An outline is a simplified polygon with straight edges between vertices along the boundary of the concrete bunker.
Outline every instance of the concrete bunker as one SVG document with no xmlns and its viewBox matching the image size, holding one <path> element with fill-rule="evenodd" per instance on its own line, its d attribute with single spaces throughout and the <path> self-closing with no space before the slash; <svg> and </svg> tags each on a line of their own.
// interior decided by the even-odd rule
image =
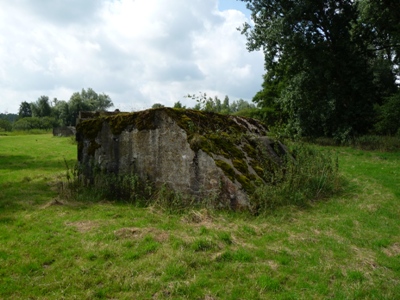
<svg viewBox="0 0 400 300">
<path fill-rule="evenodd" d="M 159 108 L 137 112 L 127 113 L 118 112 L 112 113 L 82 112 L 77 126 L 78 161 L 83 176 L 88 178 L 97 170 L 118 175 L 137 174 L 140 179 L 150 181 L 157 187 L 165 185 L 177 192 L 194 198 L 198 201 L 212 197 L 218 200 L 218 206 L 238 208 L 248 206 L 249 196 L 259 184 L 268 184 L 277 168 L 281 167 L 283 157 L 287 152 L 285 146 L 278 142 L 274 142 L 267 137 L 267 128 L 257 120 L 235 116 L 222 115 L 215 113 L 185 109 Z"/>
<path fill-rule="evenodd" d="M 54 127 L 52 132 L 53 134 L 53 136 L 64 137 L 75 136 L 76 134 L 76 130 L 74 126 L 63 126 L 59 127 Z"/>
</svg>

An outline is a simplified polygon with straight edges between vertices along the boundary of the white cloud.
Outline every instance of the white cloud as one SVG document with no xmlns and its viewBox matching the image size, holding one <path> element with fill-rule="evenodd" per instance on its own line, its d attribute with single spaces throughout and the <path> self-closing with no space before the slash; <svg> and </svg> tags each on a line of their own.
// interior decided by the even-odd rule
<svg viewBox="0 0 400 300">
<path fill-rule="evenodd" d="M 219 11 L 217 0 L 70 0 L 50 0 L 35 2 L 27 0 L 1 1 L 2 7 L 0 14 L 0 111 L 17 112 L 19 105 L 22 101 L 35 101 L 41 95 L 68 100 L 71 94 L 84 88 L 92 87 L 95 91 L 109 93 L 116 107 L 122 110 L 145 109 L 157 102 L 170 105 L 179 100 L 189 106 L 196 105 L 182 97 L 189 93 L 207 92 L 211 96 L 217 95 L 221 97 L 227 94 L 233 100 L 240 98 L 249 99 L 260 89 L 263 70 L 263 58 L 261 53 L 247 53 L 245 38 L 235 29 L 246 21 L 246 15 L 235 9 Z"/>
</svg>

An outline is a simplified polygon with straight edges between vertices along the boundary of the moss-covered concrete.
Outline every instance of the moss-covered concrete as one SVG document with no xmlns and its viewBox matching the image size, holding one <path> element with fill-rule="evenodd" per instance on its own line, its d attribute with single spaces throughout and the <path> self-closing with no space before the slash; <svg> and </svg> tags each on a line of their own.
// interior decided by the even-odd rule
<svg viewBox="0 0 400 300">
<path fill-rule="evenodd" d="M 104 154 L 108 151 L 102 145 L 103 138 L 100 133 L 107 127 L 114 139 L 113 154 L 117 162 L 120 151 L 124 152 L 118 141 L 121 134 L 128 134 L 133 131 L 138 132 L 147 132 L 156 131 L 162 127 L 167 128 L 166 122 L 172 122 L 184 131 L 187 144 L 194 153 L 201 151 L 211 157 L 216 167 L 221 170 L 230 181 L 248 194 L 253 192 L 256 186 L 262 182 L 268 182 L 269 173 L 274 172 L 279 165 L 279 157 L 280 153 L 276 153 L 266 135 L 267 131 L 266 126 L 252 119 L 187 109 L 158 108 L 132 113 L 97 113 L 86 119 L 82 119 L 77 126 L 78 147 L 79 157 L 87 156 L 101 158 L 100 151 Z M 180 160 L 178 152 L 175 156 Z M 151 166 L 146 169 L 153 170 Z M 192 165 L 197 164 L 194 160 Z"/>
</svg>

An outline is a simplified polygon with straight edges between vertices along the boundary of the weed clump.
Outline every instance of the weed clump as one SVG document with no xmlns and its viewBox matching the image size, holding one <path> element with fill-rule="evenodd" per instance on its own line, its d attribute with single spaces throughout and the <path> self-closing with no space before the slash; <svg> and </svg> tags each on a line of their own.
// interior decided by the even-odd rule
<svg viewBox="0 0 400 300">
<path fill-rule="evenodd" d="M 142 205 L 146 205 L 147 200 L 153 195 L 154 188 L 150 182 L 144 182 L 136 174 L 126 175 L 117 175 L 113 173 L 109 173 L 99 168 L 95 168 L 89 177 L 82 175 L 83 173 L 78 163 L 72 168 L 66 163 L 67 170 L 66 175 L 67 182 L 61 186 L 59 193 L 62 198 L 84 201 L 97 202 L 106 200 L 111 201 L 121 201 L 129 203 L 134 203 Z"/>
<path fill-rule="evenodd" d="M 142 180 L 137 174 L 123 175 L 117 175 L 113 173 L 109 173 L 99 168 L 94 168 L 89 177 L 84 175 L 78 163 L 72 168 L 66 163 L 67 169 L 66 175 L 67 181 L 59 189 L 60 198 L 71 200 L 87 202 L 116 201 L 136 205 L 140 207 L 144 207 L 155 206 L 171 212 L 177 212 L 182 211 L 188 208 L 195 208 L 200 206 L 198 201 L 191 197 L 183 195 L 171 189 L 165 184 L 156 188 L 152 182 Z M 204 201 L 203 206 L 205 205 L 210 202 Z"/>
<path fill-rule="evenodd" d="M 299 145 L 292 150 L 293 157 L 285 156 L 282 168 L 276 169 L 275 172 L 270 174 L 270 184 L 265 184 L 259 185 L 251 196 L 251 209 L 254 214 L 262 214 L 272 210 L 280 206 L 290 205 L 301 206 L 306 206 L 310 201 L 314 201 L 328 197 L 340 190 L 340 181 L 338 161 L 338 157 L 329 152 L 323 153 L 309 146 Z"/>
</svg>

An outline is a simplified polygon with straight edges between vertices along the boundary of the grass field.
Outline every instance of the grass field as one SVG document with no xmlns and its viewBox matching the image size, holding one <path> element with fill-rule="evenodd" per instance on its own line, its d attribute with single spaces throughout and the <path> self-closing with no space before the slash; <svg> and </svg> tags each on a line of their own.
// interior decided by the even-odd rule
<svg viewBox="0 0 400 300">
<path fill-rule="evenodd" d="M 48 134 L 17 136 L 0 136 L 0 299 L 258 299 L 400 299 L 400 152 L 388 153 L 368 152 L 346 148 L 333 148 L 338 154 L 341 173 L 348 183 L 341 195 L 322 202 L 314 203 L 306 208 L 282 207 L 263 217 L 253 217 L 246 214 L 193 210 L 178 214 L 168 213 L 154 207 L 141 208 L 121 203 L 97 202 L 55 201 L 60 180 L 64 179 L 66 171 L 65 162 L 73 166 L 76 156 L 76 147 L 69 138 L 55 138 Z"/>
</svg>

